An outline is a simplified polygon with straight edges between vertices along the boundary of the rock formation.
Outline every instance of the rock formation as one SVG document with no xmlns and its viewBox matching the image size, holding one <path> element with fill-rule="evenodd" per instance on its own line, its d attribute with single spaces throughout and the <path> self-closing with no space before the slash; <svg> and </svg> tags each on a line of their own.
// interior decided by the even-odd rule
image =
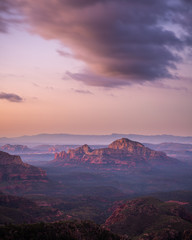
<svg viewBox="0 0 192 240">
<path fill-rule="evenodd" d="M 106 148 L 95 149 L 91 149 L 88 145 L 84 145 L 75 149 L 70 149 L 66 152 L 64 151 L 55 154 L 54 160 L 49 163 L 55 166 L 64 166 L 74 164 L 89 164 L 97 166 L 101 165 L 110 166 L 114 166 L 118 167 L 119 166 L 132 167 L 141 166 L 142 164 L 147 165 L 167 164 L 176 163 L 178 160 L 168 157 L 165 153 L 161 152 L 152 150 L 146 147 L 142 144 L 138 142 L 135 142 L 125 138 L 121 138 L 123 139 L 117 140 L 112 143 Z"/>
<path fill-rule="evenodd" d="M 22 162 L 22 161 L 20 157 L 15 155 L 11 155 L 5 152 L 1 151 L 0 152 L 0 180 L 2 181 L 19 180 L 27 180 L 40 181 L 44 181 L 47 179 L 45 171 L 44 171 L 40 168 L 35 167 L 31 165 Z"/>
</svg>

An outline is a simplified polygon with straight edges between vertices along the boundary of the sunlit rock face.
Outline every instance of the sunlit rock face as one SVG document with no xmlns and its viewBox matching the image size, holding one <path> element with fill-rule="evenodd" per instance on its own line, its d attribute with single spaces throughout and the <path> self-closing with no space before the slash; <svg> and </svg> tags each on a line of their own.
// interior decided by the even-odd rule
<svg viewBox="0 0 192 240">
<path fill-rule="evenodd" d="M 152 150 L 146 147 L 142 144 L 138 142 L 132 141 L 128 139 L 124 138 L 115 141 L 108 146 L 108 148 L 120 150 L 122 150 L 131 154 L 141 156 L 147 159 L 153 158 L 156 157 L 166 157 L 166 154 L 162 152 Z"/>
<path fill-rule="evenodd" d="M 175 163 L 178 161 L 169 157 L 165 153 L 161 152 L 152 150 L 146 147 L 143 144 L 124 138 L 121 139 L 117 140 L 112 143 L 106 148 L 95 149 L 91 149 L 88 145 L 84 145 L 75 149 L 70 149 L 66 152 L 64 151 L 55 154 L 55 159 L 49 163 L 58 166 L 64 166 L 72 164 L 82 164 L 84 163 L 93 165 L 108 166 L 113 166 L 120 167 L 118 166 L 133 167 L 144 165 L 164 164 Z"/>
</svg>

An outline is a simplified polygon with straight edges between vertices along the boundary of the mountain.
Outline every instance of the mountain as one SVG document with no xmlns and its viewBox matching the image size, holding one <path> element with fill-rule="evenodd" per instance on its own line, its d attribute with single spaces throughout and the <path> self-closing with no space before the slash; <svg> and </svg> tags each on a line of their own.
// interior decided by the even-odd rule
<svg viewBox="0 0 192 240">
<path fill-rule="evenodd" d="M 29 148 L 25 145 L 15 145 L 7 144 L 0 147 L 1 152 L 2 151 L 6 151 L 5 152 L 17 154 L 24 153 L 29 153 L 33 152 L 33 150 Z"/>
<path fill-rule="evenodd" d="M 148 135 L 126 134 L 117 134 L 113 133 L 115 134 L 103 135 L 84 135 L 62 134 L 41 134 L 29 136 L 25 136 L 10 138 L 0 138 L 0 144 L 26 144 L 30 146 L 33 145 L 33 146 L 37 145 L 46 144 L 54 144 L 75 145 L 81 145 L 87 142 L 90 145 L 106 145 L 115 140 L 119 138 L 128 138 L 134 141 L 138 141 L 144 143 L 151 143 L 156 144 L 164 142 L 169 142 L 188 143 L 192 143 L 192 136 L 184 137 L 180 136 L 166 135 Z"/>
<path fill-rule="evenodd" d="M 180 204 L 172 202 L 163 202 L 157 199 L 150 197 L 145 197 L 132 200 L 126 202 L 117 207 L 113 213 L 106 221 L 104 225 L 105 228 L 117 234 L 120 234 L 126 236 L 126 239 L 149 240 L 155 239 L 162 240 L 192 239 L 189 237 L 192 236 L 192 215 L 188 214 L 184 208 Z"/>
<path fill-rule="evenodd" d="M 94 166 L 104 166 L 109 167 L 107 166 L 124 167 L 135 167 L 145 165 L 156 165 L 177 163 L 178 161 L 169 157 L 167 157 L 165 153 L 152 150 L 146 147 L 142 144 L 138 142 L 135 142 L 125 138 L 123 138 L 113 142 L 106 148 L 92 149 L 86 144 L 80 147 L 74 149 L 70 149 L 66 152 L 64 151 L 55 154 L 54 160 L 50 162 L 51 165 L 56 166 L 62 166 L 84 164 L 88 164 Z"/>
</svg>

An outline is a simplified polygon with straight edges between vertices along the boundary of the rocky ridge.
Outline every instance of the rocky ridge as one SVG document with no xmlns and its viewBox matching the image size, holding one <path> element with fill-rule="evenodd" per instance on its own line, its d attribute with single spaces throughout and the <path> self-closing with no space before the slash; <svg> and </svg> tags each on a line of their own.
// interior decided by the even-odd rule
<svg viewBox="0 0 192 240">
<path fill-rule="evenodd" d="M 70 149 L 66 152 L 64 151 L 55 154 L 54 160 L 49 163 L 55 166 L 62 166 L 78 164 L 89 164 L 93 165 L 118 166 L 135 167 L 142 164 L 146 165 L 161 164 L 170 164 L 178 162 L 177 160 L 169 157 L 164 153 L 162 152 L 152 150 L 146 147 L 143 144 L 124 138 L 117 140 L 112 143 L 106 148 L 92 149 L 86 144 L 80 147 L 74 149 Z"/>
</svg>

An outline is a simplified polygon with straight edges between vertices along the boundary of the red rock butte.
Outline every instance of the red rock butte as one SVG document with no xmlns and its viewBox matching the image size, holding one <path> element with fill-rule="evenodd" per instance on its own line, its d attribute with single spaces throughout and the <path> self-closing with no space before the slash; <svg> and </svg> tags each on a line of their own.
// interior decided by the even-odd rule
<svg viewBox="0 0 192 240">
<path fill-rule="evenodd" d="M 124 138 L 112 142 L 107 148 L 92 149 L 86 144 L 82 146 L 75 149 L 70 149 L 66 152 L 64 151 L 55 154 L 54 160 L 50 162 L 51 165 L 56 166 L 63 166 L 77 164 L 81 164 L 85 163 L 93 165 L 121 166 L 134 167 L 138 165 L 145 164 L 149 165 L 158 164 L 166 164 L 179 162 L 177 160 L 169 157 L 163 152 L 155 151 L 150 149 L 146 147 L 143 144 Z"/>
</svg>

